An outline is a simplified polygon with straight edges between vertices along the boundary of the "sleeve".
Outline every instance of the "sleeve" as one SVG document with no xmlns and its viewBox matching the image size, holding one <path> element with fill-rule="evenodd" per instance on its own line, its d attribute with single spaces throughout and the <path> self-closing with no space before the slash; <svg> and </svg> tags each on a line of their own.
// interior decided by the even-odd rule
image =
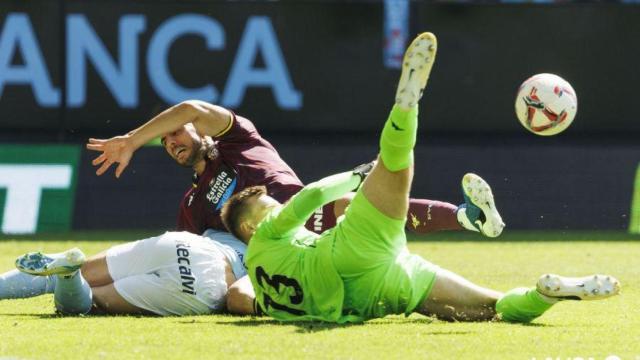
<svg viewBox="0 0 640 360">
<path fill-rule="evenodd" d="M 245 118 L 237 116 L 236 114 L 232 112 L 232 119 L 228 127 L 212 138 L 222 143 L 230 143 L 235 142 L 244 143 L 258 139 L 262 138 L 261 137 L 253 123 L 249 120 Z"/>
<path fill-rule="evenodd" d="M 360 185 L 362 178 L 351 171 L 330 176 L 306 186 L 289 200 L 275 215 L 271 222 L 271 229 L 274 235 L 283 235 L 305 224 L 308 218 L 313 214 L 315 210 L 327 203 L 334 201 L 345 194 L 354 190 Z"/>
</svg>

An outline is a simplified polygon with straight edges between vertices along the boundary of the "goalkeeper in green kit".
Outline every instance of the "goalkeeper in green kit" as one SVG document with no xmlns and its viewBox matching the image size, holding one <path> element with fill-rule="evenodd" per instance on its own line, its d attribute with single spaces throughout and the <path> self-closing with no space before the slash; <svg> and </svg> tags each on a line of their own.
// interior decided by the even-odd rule
<svg viewBox="0 0 640 360">
<path fill-rule="evenodd" d="M 535 288 L 518 288 L 502 293 L 478 286 L 455 274 L 408 252 L 404 227 L 413 172 L 413 149 L 416 141 L 418 102 L 426 85 L 437 52 L 437 41 L 432 33 L 423 33 L 413 41 L 406 52 L 394 106 L 381 134 L 379 160 L 349 172 L 334 175 L 308 185 L 283 205 L 266 195 L 264 187 L 248 188 L 235 195 L 226 203 L 222 213 L 223 221 L 230 232 L 248 244 L 246 261 L 255 296 L 254 307 L 230 306 L 231 311 L 249 313 L 263 313 L 280 320 L 317 320 L 342 323 L 363 321 L 388 315 L 417 312 L 447 320 L 468 321 L 490 321 L 498 315 L 506 321 L 528 322 L 541 315 L 555 303 L 562 300 L 594 300 L 616 295 L 619 291 L 619 282 L 611 276 L 595 275 L 579 278 L 568 278 L 550 274 L 541 276 Z M 304 224 L 317 208 L 356 189 L 357 193 L 340 222 L 332 229 L 318 235 L 305 229 Z M 495 211 L 491 189 L 482 179 L 473 174 L 466 174 L 461 182 L 465 195 Z M 253 295 L 251 289 L 244 289 L 243 294 Z"/>
</svg>

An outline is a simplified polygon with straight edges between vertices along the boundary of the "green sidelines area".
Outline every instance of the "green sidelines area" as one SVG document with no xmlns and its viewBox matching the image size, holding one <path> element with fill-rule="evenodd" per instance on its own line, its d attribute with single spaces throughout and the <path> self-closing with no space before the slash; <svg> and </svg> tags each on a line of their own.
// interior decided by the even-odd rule
<svg viewBox="0 0 640 360">
<path fill-rule="evenodd" d="M 52 295 L 32 299 L 0 301 L 0 358 L 53 359 L 98 358 L 120 359 L 135 358 L 261 358 L 284 359 L 315 358 L 393 359 L 401 358 L 466 359 L 566 359 L 583 358 L 604 359 L 614 354 L 621 359 L 640 359 L 640 280 L 637 257 L 640 253 L 640 242 L 622 241 L 607 242 L 603 236 L 599 240 L 563 242 L 517 241 L 508 242 L 470 241 L 413 242 L 409 245 L 412 251 L 479 284 L 501 290 L 533 285 L 541 273 L 550 272 L 571 275 L 580 275 L 599 272 L 616 275 L 622 283 L 622 295 L 605 301 L 560 303 L 532 324 L 520 325 L 501 323 L 448 323 L 417 315 L 406 318 L 399 316 L 348 326 L 314 323 L 282 324 L 269 319 L 218 315 L 177 318 L 88 316 L 84 317 L 61 317 L 54 314 Z M 97 253 L 117 242 L 95 241 L 0 241 L 0 271 L 11 270 L 14 258 L 24 252 L 35 250 L 58 251 L 77 245 L 88 254 Z"/>
</svg>

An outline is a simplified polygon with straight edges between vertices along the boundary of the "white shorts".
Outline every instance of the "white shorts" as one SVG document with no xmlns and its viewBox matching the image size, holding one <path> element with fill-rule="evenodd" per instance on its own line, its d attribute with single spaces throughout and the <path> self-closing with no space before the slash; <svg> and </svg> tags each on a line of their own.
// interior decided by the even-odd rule
<svg viewBox="0 0 640 360">
<path fill-rule="evenodd" d="M 106 261 L 116 290 L 126 301 L 133 305 L 159 315 L 186 315 L 207 314 L 224 310 L 226 303 L 227 284 L 225 278 L 225 257 L 209 240 L 187 232 L 168 232 L 160 236 L 115 246 L 107 250 Z"/>
</svg>

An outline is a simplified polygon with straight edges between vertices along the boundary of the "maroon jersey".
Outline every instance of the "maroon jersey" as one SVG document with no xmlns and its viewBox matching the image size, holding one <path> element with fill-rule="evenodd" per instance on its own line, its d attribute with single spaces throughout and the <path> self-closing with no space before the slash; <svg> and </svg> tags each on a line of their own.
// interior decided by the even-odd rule
<svg viewBox="0 0 640 360">
<path fill-rule="evenodd" d="M 220 217 L 220 211 L 225 202 L 234 194 L 249 186 L 262 185 L 266 186 L 269 195 L 283 204 L 304 186 L 293 171 L 281 158 L 273 146 L 259 135 L 255 127 L 248 119 L 234 115 L 229 129 L 214 139 L 217 151 L 206 162 L 206 168 L 200 176 L 194 174 L 193 185 L 186 193 L 181 203 L 178 218 L 178 230 L 184 230 L 197 234 L 201 234 L 208 228 L 226 231 Z"/>
</svg>

